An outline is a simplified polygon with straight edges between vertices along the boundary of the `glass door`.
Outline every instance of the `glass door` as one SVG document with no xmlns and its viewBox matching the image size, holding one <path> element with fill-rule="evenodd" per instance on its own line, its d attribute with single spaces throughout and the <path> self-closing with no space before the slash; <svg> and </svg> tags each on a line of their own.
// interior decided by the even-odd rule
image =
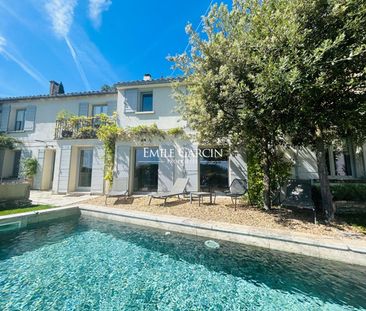
<svg viewBox="0 0 366 311">
<path fill-rule="evenodd" d="M 78 180 L 78 189 L 81 190 L 90 190 L 91 184 L 92 173 L 93 151 L 92 149 L 80 149 L 79 158 Z"/>
<path fill-rule="evenodd" d="M 158 148 L 154 147 L 147 148 L 137 148 L 135 151 L 135 156 L 134 179 L 134 192 L 148 192 L 157 191 L 158 185 L 158 170 L 159 160 L 157 152 L 158 152 Z"/>
<path fill-rule="evenodd" d="M 226 190 L 229 185 L 228 155 L 225 151 L 221 149 L 209 148 L 201 148 L 200 151 L 199 164 L 200 162 L 200 187 L 201 191 L 213 191 L 217 190 L 221 191 Z"/>
</svg>

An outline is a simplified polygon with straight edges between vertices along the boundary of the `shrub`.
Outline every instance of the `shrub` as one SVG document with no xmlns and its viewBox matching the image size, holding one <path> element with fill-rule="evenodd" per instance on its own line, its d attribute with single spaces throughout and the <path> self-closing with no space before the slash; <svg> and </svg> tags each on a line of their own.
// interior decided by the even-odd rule
<svg viewBox="0 0 366 311">
<path fill-rule="evenodd" d="M 28 178 L 32 178 L 35 174 L 36 175 L 38 167 L 38 163 L 37 159 L 33 158 L 26 158 L 23 162 L 23 168 L 24 176 Z"/>
<path fill-rule="evenodd" d="M 80 128 L 75 136 L 75 138 L 80 139 L 88 139 L 95 138 L 96 136 L 96 132 L 95 128 L 94 128 L 90 126 L 87 126 Z"/>
<path fill-rule="evenodd" d="M 330 186 L 331 192 L 333 196 L 333 201 L 349 201 L 366 202 L 366 183 L 331 183 Z M 315 202 L 321 202 L 320 185 L 318 184 L 313 184 L 313 198 Z"/>
</svg>

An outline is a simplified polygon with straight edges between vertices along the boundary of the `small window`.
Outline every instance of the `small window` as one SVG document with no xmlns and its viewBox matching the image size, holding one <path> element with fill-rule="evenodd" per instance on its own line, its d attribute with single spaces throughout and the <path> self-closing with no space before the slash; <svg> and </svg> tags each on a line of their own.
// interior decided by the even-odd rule
<svg viewBox="0 0 366 311">
<path fill-rule="evenodd" d="M 15 127 L 15 131 L 20 131 L 24 130 L 25 114 L 25 109 L 21 109 L 23 110 L 17 110 L 16 112 Z"/>
<path fill-rule="evenodd" d="M 153 111 L 153 96 L 152 92 L 147 92 L 149 93 L 141 93 L 141 102 L 139 111 L 143 112 L 152 111 Z"/>
<path fill-rule="evenodd" d="M 92 116 L 94 116 L 102 114 L 108 114 L 108 106 L 106 105 L 94 105 L 92 108 Z"/>
</svg>

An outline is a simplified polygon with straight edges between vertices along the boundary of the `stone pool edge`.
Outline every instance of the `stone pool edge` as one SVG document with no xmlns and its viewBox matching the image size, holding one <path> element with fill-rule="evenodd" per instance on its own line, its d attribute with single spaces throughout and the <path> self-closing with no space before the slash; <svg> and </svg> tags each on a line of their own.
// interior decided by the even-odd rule
<svg viewBox="0 0 366 311">
<path fill-rule="evenodd" d="M 0 227 L 5 224 L 13 224 L 18 223 L 20 228 L 24 228 L 29 225 L 63 218 L 73 216 L 82 215 L 94 217 L 107 220 L 120 221 L 120 222 L 187 234 L 244 244 L 293 253 L 352 264 L 366 266 L 366 243 L 363 241 L 345 241 L 323 236 L 313 236 L 305 234 L 295 233 L 275 229 L 257 228 L 248 226 L 195 219 L 166 215 L 160 215 L 144 212 L 127 210 L 83 204 L 79 204 L 79 206 L 58 207 L 45 210 L 35 211 L 9 215 L 4 216 L 0 216 Z"/>
<path fill-rule="evenodd" d="M 352 264 L 366 266 L 366 243 L 358 241 L 344 241 L 326 237 L 310 237 L 303 234 L 283 232 L 281 230 L 267 229 L 263 229 L 240 225 L 201 220 L 167 215 L 158 215 L 145 212 L 125 210 L 84 204 L 80 204 L 79 207 L 82 215 L 132 224 L 150 227 L 163 230 L 176 232 L 244 244 L 293 253 Z"/>
<path fill-rule="evenodd" d="M 76 216 L 81 214 L 80 210 L 78 206 L 68 206 L 66 207 L 54 207 L 49 209 L 34 211 L 27 212 L 0 216 L 0 232 L 2 232 L 1 227 L 5 225 L 14 224 L 14 229 L 18 229 L 27 227 L 29 225 L 53 220 L 72 216 Z"/>
</svg>

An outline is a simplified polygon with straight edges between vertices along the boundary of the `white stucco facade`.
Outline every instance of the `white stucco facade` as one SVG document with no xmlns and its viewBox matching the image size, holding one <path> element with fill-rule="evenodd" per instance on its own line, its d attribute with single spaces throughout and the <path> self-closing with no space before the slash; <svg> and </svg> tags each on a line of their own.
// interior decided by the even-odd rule
<svg viewBox="0 0 366 311">
<path fill-rule="evenodd" d="M 65 137 L 55 137 L 56 120 L 59 111 L 66 111 L 74 115 L 93 116 L 94 106 L 103 106 L 107 114 L 111 115 L 116 112 L 118 125 L 122 128 L 156 124 L 159 129 L 166 130 L 179 127 L 187 127 L 179 114 L 171 85 L 168 80 L 153 81 L 146 83 L 145 81 L 119 84 L 116 92 L 105 93 L 101 92 L 81 94 L 5 99 L 0 99 L 0 130 L 22 141 L 24 145 L 20 152 L 5 150 L 0 151 L 0 177 L 4 179 L 17 177 L 22 172 L 15 164 L 26 157 L 37 158 L 39 166 L 33 185 L 35 189 L 51 190 L 56 193 L 88 192 L 102 194 L 106 189 L 104 179 L 104 152 L 102 143 L 96 139 L 76 139 Z M 151 141 L 135 142 L 118 141 L 116 146 L 114 178 L 128 178 L 125 190 L 135 193 L 150 191 L 151 187 L 158 191 L 169 191 L 177 177 L 189 177 L 188 191 L 202 189 L 203 166 L 199 158 L 180 153 L 182 149 L 193 151 L 203 147 L 192 141 L 179 139 L 166 138 Z M 344 161 L 347 161 L 351 174 L 347 176 L 340 176 L 337 171 L 339 163 L 334 160 L 338 155 L 337 151 L 330 150 L 329 159 L 330 177 L 336 179 L 342 178 L 347 179 L 366 178 L 366 144 L 362 147 L 350 147 Z M 288 158 L 294 161 L 293 177 L 300 179 L 318 179 L 315 154 L 306 148 L 290 148 L 287 153 Z M 220 162 L 226 179 L 223 181 L 229 185 L 234 178 L 247 179 L 247 166 L 244 154 L 239 153 Z M 142 148 L 153 148 L 174 150 L 174 156 L 160 159 L 153 163 L 144 164 L 139 158 Z M 154 185 L 140 185 L 138 181 L 146 175 L 143 170 L 146 165 L 151 165 L 146 170 L 155 170 Z M 19 122 L 23 115 L 24 110 L 24 123 Z M 210 166 L 210 162 L 206 162 L 206 168 Z"/>
</svg>

